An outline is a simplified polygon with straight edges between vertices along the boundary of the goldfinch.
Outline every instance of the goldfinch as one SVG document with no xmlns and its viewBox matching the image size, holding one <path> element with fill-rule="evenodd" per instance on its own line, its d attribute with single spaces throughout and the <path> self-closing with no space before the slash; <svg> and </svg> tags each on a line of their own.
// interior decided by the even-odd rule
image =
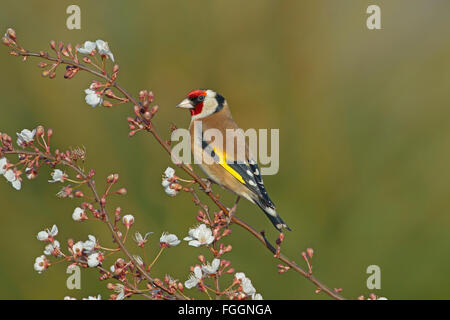
<svg viewBox="0 0 450 320">
<path fill-rule="evenodd" d="M 191 139 L 191 147 L 194 160 L 211 180 L 219 185 L 259 206 L 273 224 L 277 230 L 281 232 L 283 228 L 291 230 L 277 213 L 274 204 L 269 197 L 263 182 L 258 165 L 251 155 L 243 132 L 234 121 L 225 98 L 213 90 L 201 89 L 189 92 L 187 96 L 177 107 L 190 109 L 191 121 L 189 128 Z M 221 133 L 223 140 L 218 139 L 216 134 L 217 130 Z M 232 155 L 225 152 L 230 150 L 228 140 L 232 145 Z M 229 132 L 234 132 L 234 138 Z"/>
</svg>

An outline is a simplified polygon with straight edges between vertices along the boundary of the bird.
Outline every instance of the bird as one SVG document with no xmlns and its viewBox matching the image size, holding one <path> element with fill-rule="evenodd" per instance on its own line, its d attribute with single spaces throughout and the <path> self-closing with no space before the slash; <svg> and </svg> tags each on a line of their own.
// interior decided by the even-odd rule
<svg viewBox="0 0 450 320">
<path fill-rule="evenodd" d="M 203 172 L 207 175 L 209 180 L 232 192 L 238 196 L 237 201 L 242 197 L 255 204 L 261 209 L 279 232 L 283 232 L 283 229 L 291 230 L 277 212 L 274 204 L 267 193 L 258 165 L 251 154 L 243 132 L 233 119 L 230 109 L 226 100 L 223 96 L 211 89 L 197 89 L 189 92 L 186 98 L 176 107 L 188 109 L 191 115 L 191 121 L 189 127 L 191 142 L 191 149 L 195 163 L 199 165 Z M 219 139 L 212 132 L 219 132 L 226 139 L 225 143 Z M 231 142 L 229 132 L 234 132 L 235 136 Z M 233 144 L 233 149 L 227 148 L 229 141 Z M 231 154 L 226 152 L 231 149 Z"/>
</svg>

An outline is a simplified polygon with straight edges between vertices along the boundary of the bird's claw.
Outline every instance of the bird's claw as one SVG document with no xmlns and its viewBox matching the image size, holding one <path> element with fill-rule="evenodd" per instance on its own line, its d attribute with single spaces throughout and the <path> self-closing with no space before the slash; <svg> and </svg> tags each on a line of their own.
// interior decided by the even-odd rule
<svg viewBox="0 0 450 320">
<path fill-rule="evenodd" d="M 206 188 L 204 188 L 201 186 L 199 186 L 199 189 L 204 191 L 204 192 L 208 193 L 212 191 L 211 187 L 212 183 L 212 181 L 208 179 L 203 178 L 202 180 L 206 186 Z"/>
<path fill-rule="evenodd" d="M 231 209 L 227 208 L 228 210 L 228 214 L 226 219 L 227 221 L 227 227 L 231 224 L 233 216 L 237 208 L 238 202 L 239 204 L 240 196 L 238 196 L 235 202 L 235 203 Z"/>
</svg>

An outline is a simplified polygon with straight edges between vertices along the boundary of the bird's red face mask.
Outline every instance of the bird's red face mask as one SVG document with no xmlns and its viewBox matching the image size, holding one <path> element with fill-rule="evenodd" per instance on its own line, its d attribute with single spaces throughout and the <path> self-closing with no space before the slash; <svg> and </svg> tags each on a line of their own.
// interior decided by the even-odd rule
<svg viewBox="0 0 450 320">
<path fill-rule="evenodd" d="M 190 110 L 191 116 L 193 116 L 201 113 L 203 108 L 204 102 L 204 100 L 206 96 L 206 91 L 202 90 L 196 90 L 189 92 L 186 99 L 184 99 L 181 103 L 176 106 L 180 108 L 186 108 Z"/>
</svg>

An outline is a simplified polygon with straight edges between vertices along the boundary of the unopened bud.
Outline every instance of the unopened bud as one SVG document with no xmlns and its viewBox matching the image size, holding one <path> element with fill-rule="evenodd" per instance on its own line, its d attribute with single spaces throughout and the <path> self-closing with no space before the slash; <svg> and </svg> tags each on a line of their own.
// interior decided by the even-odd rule
<svg viewBox="0 0 450 320">
<path fill-rule="evenodd" d="M 164 285 L 163 284 L 162 282 L 159 278 L 155 278 L 153 282 L 158 286 L 160 287 Z"/>
<path fill-rule="evenodd" d="M 84 197 L 84 196 L 83 192 L 82 192 L 78 190 L 79 191 L 75 191 L 74 196 L 78 198 L 80 198 Z"/>
<path fill-rule="evenodd" d="M 116 193 L 120 195 L 126 195 L 127 193 L 127 189 L 125 188 L 120 188 Z"/>
<path fill-rule="evenodd" d="M 11 42 L 11 40 L 6 37 L 2 37 L 2 43 L 7 46 L 10 46 Z"/>
<path fill-rule="evenodd" d="M 17 39 L 15 30 L 11 28 L 8 28 L 6 33 L 10 39 L 11 38 L 12 40 L 16 40 Z"/>
<path fill-rule="evenodd" d="M 134 113 L 138 116 L 140 116 L 140 107 L 135 105 L 134 108 Z"/>
<path fill-rule="evenodd" d="M 139 99 L 142 100 L 146 99 L 148 95 L 148 91 L 146 90 L 141 90 L 139 93 Z"/>
<path fill-rule="evenodd" d="M 312 259 L 312 258 L 314 254 L 314 250 L 311 248 L 307 248 L 307 253 L 310 259 Z"/>
<path fill-rule="evenodd" d="M 36 129 L 36 136 L 38 136 L 38 137 L 43 135 L 45 131 L 44 127 L 41 125 L 39 125 Z"/>
<path fill-rule="evenodd" d="M 236 271 L 235 270 L 234 268 L 231 268 L 229 269 L 224 273 L 228 274 L 232 274 Z"/>
<path fill-rule="evenodd" d="M 127 227 L 125 228 L 130 228 L 131 226 L 132 224 L 133 226 L 134 220 L 134 216 L 129 214 L 127 215 L 125 215 L 122 219 L 122 223 Z"/>
<path fill-rule="evenodd" d="M 70 57 L 70 55 L 67 50 L 66 48 L 65 48 L 61 50 L 61 52 L 64 56 L 69 57 Z"/>
<path fill-rule="evenodd" d="M 50 43 L 50 47 L 54 50 L 56 50 L 56 42 L 53 40 L 51 40 Z"/>
<path fill-rule="evenodd" d="M 160 106 L 156 105 L 152 107 L 150 113 L 151 111 L 152 116 L 158 112 L 159 108 L 159 107 Z"/>
<path fill-rule="evenodd" d="M 49 138 L 53 135 L 53 131 L 50 127 L 47 131 L 47 137 Z"/>
</svg>

